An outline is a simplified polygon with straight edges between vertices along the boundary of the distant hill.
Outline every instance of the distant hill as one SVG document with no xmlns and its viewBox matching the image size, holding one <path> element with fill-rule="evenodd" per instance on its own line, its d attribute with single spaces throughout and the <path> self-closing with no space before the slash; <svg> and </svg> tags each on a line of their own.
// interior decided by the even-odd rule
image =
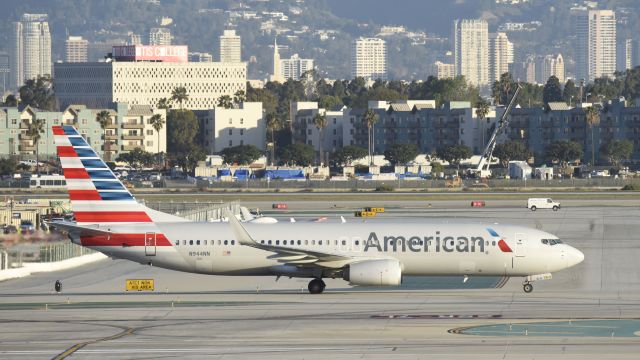
<svg viewBox="0 0 640 360">
<path fill-rule="evenodd" d="M 582 0 L 533 0 L 517 5 L 497 4 L 495 0 L 284 0 L 277 1 L 247 0 L 241 2 L 234 0 L 113 0 L 105 1 L 83 0 L 22 0 L 3 2 L 0 18 L 0 50 L 10 51 L 11 22 L 17 20 L 25 12 L 49 14 L 52 34 L 54 60 L 62 60 L 66 34 L 86 37 L 91 42 L 115 42 L 125 40 L 129 31 L 146 36 L 150 28 L 157 26 L 161 17 L 170 17 L 174 22 L 168 26 L 174 36 L 174 43 L 189 45 L 191 51 L 208 52 L 218 57 L 218 37 L 225 28 L 235 28 L 242 37 L 243 59 L 250 62 L 249 73 L 251 78 L 265 78 L 272 67 L 271 58 L 273 41 L 277 33 L 283 57 L 296 53 L 303 57 L 314 58 L 321 73 L 331 78 L 345 78 L 349 76 L 349 57 L 350 41 L 359 36 L 375 36 L 382 25 L 401 25 L 413 32 L 427 32 L 428 39 L 411 39 L 404 35 L 388 36 L 388 66 L 391 79 L 423 79 L 427 77 L 432 63 L 450 49 L 449 38 L 453 19 L 484 17 L 493 31 L 506 22 L 521 22 L 540 21 L 543 25 L 531 32 L 509 32 L 509 36 L 516 46 L 516 59 L 531 53 L 543 54 L 561 52 L 571 65 L 573 35 L 570 27 L 569 8 Z M 619 21 L 618 32 L 620 37 L 640 38 L 640 0 L 603 0 L 600 7 L 616 9 Z"/>
</svg>

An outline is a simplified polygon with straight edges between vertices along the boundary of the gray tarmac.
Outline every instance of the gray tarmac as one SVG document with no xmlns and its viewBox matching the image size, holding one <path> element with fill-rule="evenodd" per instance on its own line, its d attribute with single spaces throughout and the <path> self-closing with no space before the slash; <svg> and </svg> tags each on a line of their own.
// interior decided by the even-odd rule
<svg viewBox="0 0 640 360">
<path fill-rule="evenodd" d="M 322 215 L 335 222 L 341 214 L 349 221 L 358 221 L 350 213 L 359 206 L 385 206 L 387 211 L 372 221 L 387 221 L 401 217 L 413 221 L 441 219 L 448 221 L 466 220 L 521 224 L 551 232 L 585 253 L 585 261 L 574 268 L 554 274 L 553 280 L 536 282 L 533 294 L 522 292 L 521 279 L 513 278 L 502 288 L 495 289 L 493 279 L 473 278 L 464 284 L 461 278 L 410 278 L 402 288 L 352 289 L 343 280 L 329 280 L 324 295 L 308 295 L 305 290 L 307 281 L 303 279 L 207 276 L 170 271 L 119 260 L 106 260 L 71 270 L 39 274 L 0 283 L 0 359 L 48 359 L 52 358 L 111 359 L 205 358 L 210 359 L 617 359 L 640 359 L 640 207 L 637 201 L 585 200 L 564 201 L 561 211 L 528 211 L 520 201 L 487 201 L 487 208 L 470 209 L 470 201 L 396 202 L 390 201 L 380 204 L 365 200 L 356 203 L 290 202 L 287 212 L 272 211 L 268 202 L 247 203 L 286 221 L 292 216 L 299 221 L 312 221 Z M 124 281 L 131 278 L 153 278 L 156 284 L 155 293 L 125 293 Z M 63 293 L 55 294 L 52 287 L 56 279 L 63 280 Z"/>
</svg>

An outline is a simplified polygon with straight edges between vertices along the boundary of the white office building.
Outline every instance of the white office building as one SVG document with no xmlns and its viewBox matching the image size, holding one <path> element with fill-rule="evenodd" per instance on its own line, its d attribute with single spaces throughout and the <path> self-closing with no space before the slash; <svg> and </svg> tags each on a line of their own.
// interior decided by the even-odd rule
<svg viewBox="0 0 640 360">
<path fill-rule="evenodd" d="M 622 72 L 633 68 L 634 64 L 634 41 L 631 39 L 623 39 L 617 43 L 617 50 L 616 59 L 617 63 L 616 70 Z"/>
<path fill-rule="evenodd" d="M 175 46 L 164 48 L 148 46 L 124 46 L 114 48 L 114 53 L 147 55 L 147 50 L 164 54 L 160 56 L 137 56 L 121 57 L 115 56 L 115 60 L 110 62 L 69 63 L 56 63 L 54 83 L 56 94 L 62 107 L 72 104 L 82 104 L 96 108 L 108 107 L 117 102 L 127 102 L 131 105 L 156 105 L 161 98 L 170 98 L 173 90 L 178 87 L 185 87 L 189 98 L 183 104 L 184 108 L 195 110 L 213 109 L 217 104 L 217 99 L 223 95 L 233 96 L 239 90 L 246 91 L 247 72 L 246 63 L 188 62 L 188 50 L 186 46 Z"/>
<path fill-rule="evenodd" d="M 578 80 L 583 79 L 590 82 L 599 77 L 612 77 L 616 69 L 616 20 L 615 11 L 609 10 L 573 9 L 572 13 L 575 22 L 577 39 L 575 56 L 576 64 L 576 75 Z"/>
<path fill-rule="evenodd" d="M 378 80 L 376 79 L 387 80 L 386 50 L 386 43 L 383 39 L 375 38 L 359 38 L 352 43 L 351 56 L 351 78 L 362 77 L 368 80 Z"/>
<path fill-rule="evenodd" d="M 241 62 L 241 37 L 236 34 L 235 30 L 224 30 L 223 36 L 220 36 L 220 62 L 226 63 L 227 62 Z"/>
<path fill-rule="evenodd" d="M 314 59 L 301 59 L 297 53 L 290 57 L 292 58 L 280 60 L 280 64 L 281 78 L 285 81 L 289 79 L 295 80 L 299 80 L 305 72 L 309 71 L 314 69 Z"/>
<path fill-rule="evenodd" d="M 244 102 L 237 108 L 226 109 L 222 107 L 216 107 L 200 113 L 199 117 L 204 129 L 204 144 L 210 154 L 217 153 L 228 147 L 243 145 L 253 145 L 262 150 L 266 150 L 266 126 L 261 102 Z"/>
<path fill-rule="evenodd" d="M 485 20 L 475 19 L 454 20 L 452 38 L 453 42 L 456 76 L 464 76 L 470 84 L 477 86 L 484 86 L 489 84 L 489 46 L 488 25 Z"/>
<path fill-rule="evenodd" d="M 557 77 L 560 83 L 564 85 L 565 81 L 565 66 L 563 58 L 561 54 L 555 55 L 548 55 L 543 58 L 540 64 L 540 77 L 537 81 L 542 84 L 546 83 L 548 79 L 552 76 Z"/>
<path fill-rule="evenodd" d="M 170 30 L 166 28 L 151 28 L 149 35 L 149 45 L 156 45 L 165 46 L 172 45 L 172 36 Z"/>
<path fill-rule="evenodd" d="M 25 80 L 37 78 L 39 76 L 52 74 L 51 45 L 51 38 L 46 14 L 24 14 L 19 22 L 13 22 L 13 37 L 11 47 L 11 77 L 10 86 L 16 90 L 23 85 Z"/>
</svg>

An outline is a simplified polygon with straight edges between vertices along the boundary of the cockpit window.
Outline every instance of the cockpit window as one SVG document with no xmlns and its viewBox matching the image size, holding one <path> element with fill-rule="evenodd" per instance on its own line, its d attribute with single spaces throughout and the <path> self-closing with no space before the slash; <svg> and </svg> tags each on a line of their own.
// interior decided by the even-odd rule
<svg viewBox="0 0 640 360">
<path fill-rule="evenodd" d="M 541 239 L 541 242 L 546 245 L 551 245 L 562 244 L 562 241 L 559 239 Z"/>
</svg>

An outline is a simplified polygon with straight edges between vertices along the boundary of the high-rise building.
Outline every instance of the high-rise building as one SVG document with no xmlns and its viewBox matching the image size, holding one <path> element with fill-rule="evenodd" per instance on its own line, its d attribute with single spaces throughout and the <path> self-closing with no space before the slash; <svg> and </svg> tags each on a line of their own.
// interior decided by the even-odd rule
<svg viewBox="0 0 640 360">
<path fill-rule="evenodd" d="M 634 41 L 631 39 L 623 39 L 617 43 L 617 52 L 616 57 L 617 63 L 616 70 L 622 72 L 633 68 L 634 64 Z"/>
<path fill-rule="evenodd" d="M 88 41 L 78 36 L 69 36 L 65 43 L 65 62 L 88 62 Z"/>
<path fill-rule="evenodd" d="M 142 37 L 141 35 L 133 33 L 134 32 L 129 32 L 128 34 L 128 38 L 126 42 L 126 45 L 141 45 L 143 44 Z"/>
<path fill-rule="evenodd" d="M 592 81 L 596 78 L 606 76 L 612 77 L 616 69 L 616 20 L 615 11 L 609 10 L 573 9 L 574 23 L 576 27 L 576 49 L 575 53 L 576 61 L 576 76 L 578 80 L 583 79 L 587 81 Z"/>
<path fill-rule="evenodd" d="M 513 63 L 514 59 L 513 47 L 513 43 L 509 41 L 506 33 L 502 32 L 490 34 L 489 39 L 489 83 L 492 84 L 500 79 L 501 75 L 509 71 L 509 64 Z"/>
<path fill-rule="evenodd" d="M 454 64 L 450 64 L 439 61 L 436 61 L 432 66 L 432 74 L 439 79 L 450 79 L 455 77 L 455 68 Z"/>
<path fill-rule="evenodd" d="M 281 59 L 280 64 L 281 76 L 285 81 L 289 79 L 295 80 L 299 80 L 305 72 L 309 71 L 314 69 L 314 59 L 304 59 L 300 58 L 298 54 L 295 54 L 288 59 Z"/>
<path fill-rule="evenodd" d="M 561 54 L 555 55 L 548 55 L 542 58 L 540 64 L 540 76 L 538 82 L 543 84 L 547 82 L 550 77 L 553 76 L 557 77 L 560 83 L 564 84 L 566 80 L 565 77 L 565 67 L 563 58 Z"/>
<path fill-rule="evenodd" d="M 275 82 L 284 82 L 282 77 L 281 64 L 280 56 L 278 47 L 277 43 L 277 39 L 275 39 L 274 42 L 273 64 L 273 73 L 271 76 L 270 81 Z"/>
<path fill-rule="evenodd" d="M 166 28 L 151 28 L 149 35 L 149 45 L 159 45 L 164 46 L 171 45 L 172 40 L 172 36 L 170 30 Z"/>
<path fill-rule="evenodd" d="M 210 53 L 190 52 L 189 53 L 189 61 L 192 62 L 213 62 L 213 57 Z"/>
<path fill-rule="evenodd" d="M 525 61 L 521 62 L 515 62 L 510 65 L 510 72 L 514 80 L 519 81 L 535 84 L 536 82 L 536 64 L 534 56 L 528 56 Z"/>
<path fill-rule="evenodd" d="M 456 76 L 461 75 L 465 77 L 469 83 L 478 86 L 484 86 L 489 84 L 489 46 L 488 25 L 485 20 L 477 19 L 463 19 L 454 21 L 452 38 L 453 42 Z"/>
<path fill-rule="evenodd" d="M 351 78 L 362 77 L 368 80 L 387 80 L 386 51 L 386 42 L 378 38 L 359 38 L 352 43 L 351 56 Z"/>
<path fill-rule="evenodd" d="M 9 83 L 10 71 L 10 58 L 8 54 L 0 51 L 0 99 L 2 101 L 4 93 L 10 89 Z"/>
<path fill-rule="evenodd" d="M 220 62 L 241 62 L 241 37 L 235 33 L 235 30 L 224 30 L 223 36 L 220 36 Z"/>
<path fill-rule="evenodd" d="M 39 76 L 52 74 L 51 50 L 51 38 L 46 14 L 24 14 L 19 22 L 13 23 L 13 30 L 12 53 L 10 66 L 11 68 L 11 74 L 10 87 L 16 89 L 23 85 L 24 80 L 36 78 Z"/>
</svg>

